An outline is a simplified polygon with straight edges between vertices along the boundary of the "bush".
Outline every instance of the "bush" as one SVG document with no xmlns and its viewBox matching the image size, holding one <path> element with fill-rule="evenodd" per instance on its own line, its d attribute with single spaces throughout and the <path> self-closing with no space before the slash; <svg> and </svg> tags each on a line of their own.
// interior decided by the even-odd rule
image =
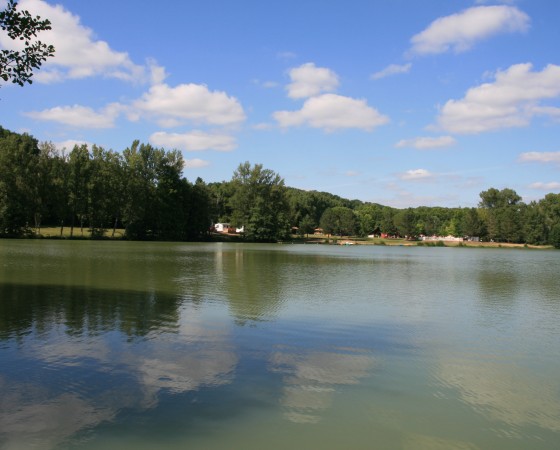
<svg viewBox="0 0 560 450">
<path fill-rule="evenodd" d="M 555 224 L 551 229 L 549 236 L 549 243 L 555 247 L 556 249 L 560 249 L 560 224 Z"/>
</svg>

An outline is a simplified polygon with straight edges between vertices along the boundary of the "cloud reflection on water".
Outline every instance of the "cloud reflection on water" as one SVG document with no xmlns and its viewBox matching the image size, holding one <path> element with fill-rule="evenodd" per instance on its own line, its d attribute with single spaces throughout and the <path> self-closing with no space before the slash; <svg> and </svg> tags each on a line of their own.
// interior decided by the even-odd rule
<svg viewBox="0 0 560 450">
<path fill-rule="evenodd" d="M 7 390 L 7 382 L 0 377 L 0 390 L 3 394 L 0 398 L 0 441 L 2 450 L 38 449 L 43 450 L 55 447 L 79 431 L 96 425 L 104 421 L 111 420 L 115 415 L 116 411 L 110 408 L 99 407 L 73 393 L 64 393 L 52 396 L 38 387 L 11 381 Z"/>
<path fill-rule="evenodd" d="M 28 334 L 20 342 L 20 351 L 37 369 L 22 374 L 21 379 L 0 375 L 0 448 L 4 450 L 37 449 L 51 449 L 70 439 L 74 439 L 101 423 L 111 421 L 127 410 L 144 411 L 158 407 L 160 393 L 180 394 L 206 387 L 217 387 L 231 382 L 237 363 L 237 354 L 231 349 L 229 331 L 220 327 L 213 327 L 198 316 L 196 309 L 184 307 L 176 332 L 155 330 L 144 339 L 125 343 L 120 339 L 127 338 L 121 333 L 117 342 L 110 333 L 87 333 L 69 338 L 63 325 L 39 336 Z"/>
<path fill-rule="evenodd" d="M 476 364 L 458 359 L 449 358 L 442 361 L 438 370 L 438 378 L 443 385 L 457 389 L 461 400 L 476 411 L 492 420 L 507 424 L 508 428 L 532 425 L 555 432 L 560 432 L 560 382 L 551 383 L 549 378 L 542 377 L 533 371 L 489 361 L 480 361 Z"/>
<path fill-rule="evenodd" d="M 239 357 L 231 346 L 229 333 L 225 330 L 201 325 L 202 321 L 195 310 L 191 308 L 183 310 L 177 334 L 167 336 L 167 342 L 160 342 L 148 345 L 148 350 L 141 356 L 137 358 L 131 358 L 127 362 L 138 375 L 138 379 L 147 395 L 155 398 L 159 392 L 164 390 L 176 394 L 196 390 L 204 386 L 213 387 L 231 383 Z"/>
<path fill-rule="evenodd" d="M 322 351 L 303 353 L 283 351 L 272 353 L 270 361 L 271 371 L 283 374 L 284 386 L 280 402 L 285 409 L 285 415 L 290 421 L 302 423 L 315 423 L 319 421 L 321 413 L 329 407 L 338 388 L 343 385 L 351 385 L 358 384 L 360 379 L 369 375 L 375 364 L 375 360 L 371 355 L 358 352 L 358 351 L 350 353 L 351 350 L 326 352 Z"/>
</svg>

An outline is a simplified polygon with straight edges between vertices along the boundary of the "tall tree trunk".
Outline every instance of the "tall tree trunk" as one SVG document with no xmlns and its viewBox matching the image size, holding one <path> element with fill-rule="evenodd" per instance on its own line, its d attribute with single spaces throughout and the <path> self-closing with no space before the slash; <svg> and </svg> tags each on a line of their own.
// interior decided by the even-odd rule
<svg viewBox="0 0 560 450">
<path fill-rule="evenodd" d="M 34 216 L 35 226 L 35 230 L 37 235 L 40 235 L 41 223 L 41 214 L 39 213 L 35 213 Z"/>
<path fill-rule="evenodd" d="M 114 224 L 111 237 L 114 238 L 116 229 L 118 222 L 118 215 L 116 215 Z"/>
<path fill-rule="evenodd" d="M 74 226 L 76 213 L 75 215 L 75 209 L 73 209 L 72 214 L 71 228 L 70 233 L 70 238 L 74 237 L 73 236 Z"/>
</svg>

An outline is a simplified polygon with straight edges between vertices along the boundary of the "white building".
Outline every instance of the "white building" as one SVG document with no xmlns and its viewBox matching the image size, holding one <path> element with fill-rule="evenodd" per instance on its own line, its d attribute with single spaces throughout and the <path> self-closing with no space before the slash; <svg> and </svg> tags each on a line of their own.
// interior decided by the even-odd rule
<svg viewBox="0 0 560 450">
<path fill-rule="evenodd" d="M 437 241 L 458 242 L 463 242 L 465 238 L 461 237 L 455 237 L 450 235 L 446 236 L 438 236 L 434 235 L 432 236 L 422 236 L 421 240 L 426 241 Z"/>
<path fill-rule="evenodd" d="M 217 223 L 214 225 L 214 229 L 218 232 L 228 232 L 229 227 L 230 229 L 230 224 L 228 223 Z"/>
</svg>

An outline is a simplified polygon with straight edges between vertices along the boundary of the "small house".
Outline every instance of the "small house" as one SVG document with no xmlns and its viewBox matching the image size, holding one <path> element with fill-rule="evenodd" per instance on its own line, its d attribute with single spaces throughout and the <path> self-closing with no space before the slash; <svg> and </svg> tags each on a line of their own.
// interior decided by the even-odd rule
<svg viewBox="0 0 560 450">
<path fill-rule="evenodd" d="M 214 226 L 214 228 L 216 232 L 227 233 L 230 227 L 230 224 L 228 223 L 216 223 Z"/>
</svg>

